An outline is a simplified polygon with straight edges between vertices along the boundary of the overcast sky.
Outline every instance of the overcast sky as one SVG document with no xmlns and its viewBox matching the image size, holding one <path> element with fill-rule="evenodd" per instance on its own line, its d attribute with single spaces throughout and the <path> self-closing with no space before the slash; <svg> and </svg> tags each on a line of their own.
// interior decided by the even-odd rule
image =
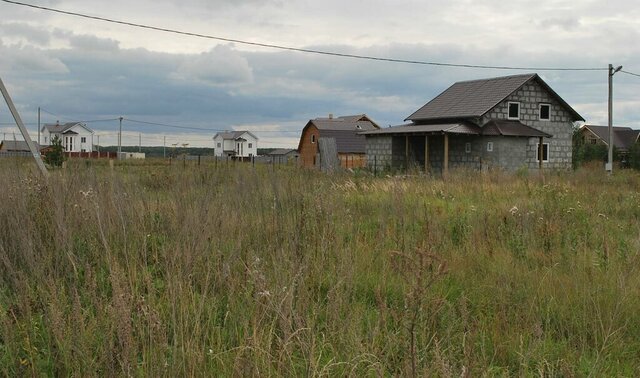
<svg viewBox="0 0 640 378">
<path fill-rule="evenodd" d="M 209 129 L 201 131 L 156 126 L 124 120 L 124 144 L 137 144 L 140 133 L 145 146 L 177 143 L 212 147 L 213 130 L 248 129 L 260 136 L 259 147 L 296 147 L 300 132 L 310 118 L 366 113 L 382 126 L 401 124 L 406 117 L 456 81 L 522 73 L 527 71 L 494 70 L 440 67 L 357 60 L 275 50 L 140 29 L 43 11 L 0 2 L 0 73 L 24 119 L 36 137 L 37 108 L 42 106 L 42 122 L 113 119 L 122 116 L 127 119 Z M 486 65 L 538 67 L 606 67 L 610 63 L 624 66 L 624 70 L 640 74 L 640 6 L 633 0 L 514 0 L 510 1 L 448 0 L 289 1 L 281 0 L 109 0 L 23 0 L 30 3 L 85 14 L 239 40 L 400 59 Z M 607 124 L 607 71 L 539 71 L 540 76 L 591 124 Z M 614 123 L 640 129 L 640 78 L 618 72 L 614 78 L 615 98 Z M 116 144 L 118 121 L 88 122 L 101 138 L 101 145 Z M 3 102 L 0 107 L 0 130 L 8 140 L 16 130 Z"/>
</svg>

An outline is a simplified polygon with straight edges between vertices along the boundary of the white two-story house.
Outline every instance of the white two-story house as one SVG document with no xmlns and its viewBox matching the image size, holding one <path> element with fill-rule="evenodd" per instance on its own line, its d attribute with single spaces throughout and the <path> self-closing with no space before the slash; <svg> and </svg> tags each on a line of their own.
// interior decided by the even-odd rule
<svg viewBox="0 0 640 378">
<path fill-rule="evenodd" d="M 239 158 L 250 158 L 257 155 L 257 146 L 258 138 L 248 131 L 230 131 L 226 132 L 218 132 L 213 138 L 214 142 L 215 156 L 227 156 Z"/>
<path fill-rule="evenodd" d="M 93 139 L 94 131 L 88 127 L 86 124 L 78 122 L 70 122 L 72 123 L 58 124 L 46 124 L 41 128 L 43 146 L 48 146 L 52 144 L 52 140 L 56 135 L 60 139 L 65 152 L 92 152 L 93 148 Z"/>
</svg>

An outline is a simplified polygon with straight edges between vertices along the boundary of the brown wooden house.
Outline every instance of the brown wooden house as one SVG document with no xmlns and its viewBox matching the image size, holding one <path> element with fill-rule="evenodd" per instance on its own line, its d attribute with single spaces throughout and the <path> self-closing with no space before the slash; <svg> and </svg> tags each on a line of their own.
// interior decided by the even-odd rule
<svg viewBox="0 0 640 378">
<path fill-rule="evenodd" d="M 619 153 L 626 153 L 635 144 L 640 140 L 640 130 L 631 129 L 630 127 L 621 127 L 613 126 L 613 135 L 614 147 L 617 149 Z M 609 136 L 609 131 L 608 126 L 583 125 L 580 129 L 581 136 L 585 144 L 600 145 L 608 146 Z"/>
<path fill-rule="evenodd" d="M 344 116 L 335 118 L 331 115 L 327 118 L 318 118 L 310 120 L 303 129 L 301 135 L 298 148 L 299 157 L 300 164 L 305 167 L 317 167 L 319 163 L 319 138 L 325 138 L 335 140 L 340 165 L 344 168 L 358 168 L 366 166 L 366 138 L 360 132 L 379 129 L 380 127 L 365 114 L 360 115 Z"/>
</svg>

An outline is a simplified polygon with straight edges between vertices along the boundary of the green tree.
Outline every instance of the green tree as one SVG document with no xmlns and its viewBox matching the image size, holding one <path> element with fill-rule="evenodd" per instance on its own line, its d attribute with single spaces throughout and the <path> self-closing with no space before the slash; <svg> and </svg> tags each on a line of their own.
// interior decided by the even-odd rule
<svg viewBox="0 0 640 378">
<path fill-rule="evenodd" d="M 62 141 L 56 134 L 51 140 L 51 144 L 47 152 L 44 157 L 44 161 L 51 166 L 56 167 L 60 167 L 66 159 L 66 155 L 64 154 L 64 150 L 62 145 Z"/>
</svg>

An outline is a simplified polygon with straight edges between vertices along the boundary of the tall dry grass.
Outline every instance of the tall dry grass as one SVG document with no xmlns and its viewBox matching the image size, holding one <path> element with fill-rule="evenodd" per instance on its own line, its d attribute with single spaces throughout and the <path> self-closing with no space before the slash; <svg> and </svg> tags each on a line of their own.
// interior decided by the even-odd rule
<svg viewBox="0 0 640 378">
<path fill-rule="evenodd" d="M 151 376 L 324 376 L 403 375 L 468 376 L 489 375 L 634 376 L 640 371 L 640 273 L 640 176 L 633 172 L 617 172 L 612 178 L 592 170 L 547 175 L 543 183 L 535 177 L 461 172 L 444 181 L 425 177 L 375 178 L 361 174 L 328 176 L 307 170 L 239 165 L 170 166 L 149 164 L 117 165 L 114 170 L 101 163 L 70 162 L 68 169 L 55 171 L 47 183 L 37 177 L 30 166 L 3 162 L 0 167 L 0 368 L 2 375 Z"/>
</svg>

